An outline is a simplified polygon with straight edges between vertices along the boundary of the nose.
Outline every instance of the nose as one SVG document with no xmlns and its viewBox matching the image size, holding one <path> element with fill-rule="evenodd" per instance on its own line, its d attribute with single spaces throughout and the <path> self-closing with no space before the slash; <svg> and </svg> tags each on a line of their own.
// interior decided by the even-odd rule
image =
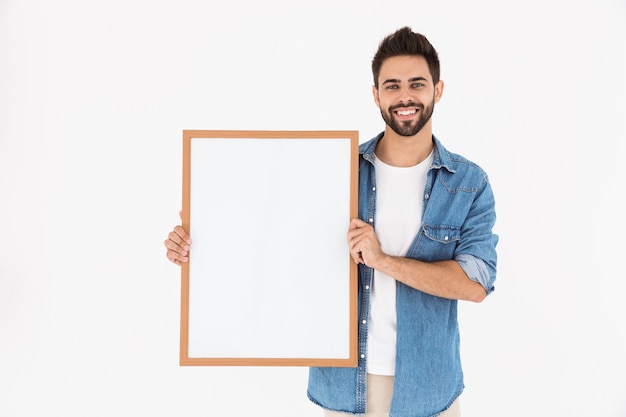
<svg viewBox="0 0 626 417">
<path fill-rule="evenodd" d="M 411 91 L 407 88 L 403 88 L 400 92 L 399 97 L 398 95 L 399 102 L 405 104 L 407 103 L 414 102 L 413 96 Z"/>
</svg>

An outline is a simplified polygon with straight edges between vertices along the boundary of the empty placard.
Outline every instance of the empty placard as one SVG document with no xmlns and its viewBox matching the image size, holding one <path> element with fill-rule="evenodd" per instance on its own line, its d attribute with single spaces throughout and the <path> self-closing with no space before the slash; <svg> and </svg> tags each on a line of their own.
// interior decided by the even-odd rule
<svg viewBox="0 0 626 417">
<path fill-rule="evenodd" d="M 181 338 L 181 365 L 281 365 L 356 366 L 356 337 L 356 271 L 348 250 L 346 234 L 350 218 L 356 216 L 356 172 L 355 151 L 358 145 L 357 132 L 297 132 L 185 131 L 185 171 L 183 221 L 190 232 L 193 242 L 189 263 L 183 269 L 183 316 Z"/>
</svg>

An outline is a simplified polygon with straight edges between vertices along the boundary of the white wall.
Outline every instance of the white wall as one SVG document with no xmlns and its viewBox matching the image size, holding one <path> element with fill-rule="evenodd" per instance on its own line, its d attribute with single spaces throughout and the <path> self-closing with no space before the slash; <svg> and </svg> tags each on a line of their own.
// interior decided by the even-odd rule
<svg viewBox="0 0 626 417">
<path fill-rule="evenodd" d="M 435 113 L 435 131 L 448 147 L 478 162 L 489 172 L 497 198 L 499 245 L 499 275 L 496 292 L 480 305 L 461 304 L 462 345 L 467 388 L 463 397 L 464 416 L 626 416 L 626 330 L 623 297 L 624 182 L 626 91 L 626 6 L 622 0 L 575 1 L 529 0 L 516 4 L 494 0 L 414 2 L 336 1 L 298 2 L 283 0 L 225 2 L 112 0 L 106 2 L 23 0 L 0 0 L 0 385 L 0 416 L 205 416 L 228 415 L 321 416 L 320 411 L 306 400 L 306 368 L 227 368 L 178 366 L 179 270 L 165 259 L 162 242 L 177 220 L 181 201 L 182 129 L 359 129 L 363 141 L 382 130 L 382 122 L 371 98 L 370 60 L 381 37 L 406 24 L 427 35 L 439 51 L 446 91 Z"/>
</svg>

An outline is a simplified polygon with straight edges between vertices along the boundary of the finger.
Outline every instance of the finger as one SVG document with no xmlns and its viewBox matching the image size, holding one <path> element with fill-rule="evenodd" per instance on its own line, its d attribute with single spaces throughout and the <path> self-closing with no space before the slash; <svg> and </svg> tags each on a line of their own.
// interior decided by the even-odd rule
<svg viewBox="0 0 626 417">
<path fill-rule="evenodd" d="M 370 244 L 367 242 L 376 241 L 377 239 L 375 233 L 372 227 L 368 225 L 368 227 L 364 227 L 352 230 L 348 232 L 348 241 L 350 248 L 361 246 Z"/>
<path fill-rule="evenodd" d="M 362 255 L 362 251 L 363 247 L 366 243 L 367 238 L 363 233 L 358 231 L 353 231 L 357 233 L 349 233 L 349 237 L 348 242 L 350 254 L 356 263 L 365 263 Z"/>
<path fill-rule="evenodd" d="M 184 228 L 180 225 L 175 227 L 173 231 L 168 234 L 168 239 L 164 240 L 164 244 L 167 249 L 166 256 L 172 262 L 179 265 L 183 262 L 187 262 L 191 241 L 191 240 Z"/>
<path fill-rule="evenodd" d="M 353 251 L 350 251 L 352 259 L 353 259 L 355 263 L 360 264 L 358 263 L 363 263 L 363 258 L 361 252 L 360 252 L 356 250 L 351 250 Z"/>
<path fill-rule="evenodd" d="M 369 224 L 358 218 L 354 218 L 350 221 L 350 225 L 349 229 L 351 230 L 369 226 L 370 227 L 371 227 Z"/>
<path fill-rule="evenodd" d="M 180 226 L 176 226 L 173 231 L 168 234 L 168 239 L 171 240 L 180 246 L 189 245 L 191 244 L 191 240 L 185 229 Z"/>
<path fill-rule="evenodd" d="M 184 262 L 188 262 L 189 258 L 173 250 L 168 250 L 167 253 L 167 258 L 172 262 L 178 265 L 180 265 Z"/>
<path fill-rule="evenodd" d="M 170 239 L 164 240 L 164 244 L 168 251 L 172 251 L 177 253 L 183 256 L 187 255 L 190 248 L 188 245 L 183 244 L 182 246 Z"/>
<path fill-rule="evenodd" d="M 354 237 L 359 236 L 370 233 L 374 233 L 374 230 L 372 226 L 364 222 L 359 219 L 353 219 L 350 224 L 350 227 L 348 231 L 348 238 L 350 239 Z"/>
<path fill-rule="evenodd" d="M 185 244 L 184 240 L 177 234 L 173 231 L 168 234 L 168 237 L 165 242 L 165 246 L 169 248 L 170 249 L 174 249 L 177 247 L 184 248 Z"/>
<path fill-rule="evenodd" d="M 362 246 L 360 238 L 354 238 L 348 241 L 350 255 L 354 260 L 357 263 L 361 262 L 362 260 L 361 246 Z"/>
<path fill-rule="evenodd" d="M 190 237 L 187 232 L 182 226 L 179 225 L 174 228 L 174 232 L 184 241 L 188 244 L 191 244 L 191 240 Z"/>
<path fill-rule="evenodd" d="M 359 244 L 359 242 L 364 241 L 362 240 L 367 239 L 367 235 L 362 231 L 355 231 L 357 230 L 350 232 L 348 235 L 348 241 L 349 245 L 351 248 Z"/>
<path fill-rule="evenodd" d="M 350 244 L 357 239 L 359 239 L 363 234 L 363 230 L 361 229 L 352 229 L 347 232 L 347 239 Z"/>
</svg>

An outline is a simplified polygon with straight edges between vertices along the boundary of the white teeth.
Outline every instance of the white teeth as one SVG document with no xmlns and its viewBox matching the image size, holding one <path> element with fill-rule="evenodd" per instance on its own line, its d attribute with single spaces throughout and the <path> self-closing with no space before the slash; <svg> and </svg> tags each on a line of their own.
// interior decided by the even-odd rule
<svg viewBox="0 0 626 417">
<path fill-rule="evenodd" d="M 400 115 L 405 116 L 411 115 L 415 113 L 415 110 L 410 110 L 412 111 L 407 110 L 405 111 L 400 111 L 396 112 Z"/>
</svg>

